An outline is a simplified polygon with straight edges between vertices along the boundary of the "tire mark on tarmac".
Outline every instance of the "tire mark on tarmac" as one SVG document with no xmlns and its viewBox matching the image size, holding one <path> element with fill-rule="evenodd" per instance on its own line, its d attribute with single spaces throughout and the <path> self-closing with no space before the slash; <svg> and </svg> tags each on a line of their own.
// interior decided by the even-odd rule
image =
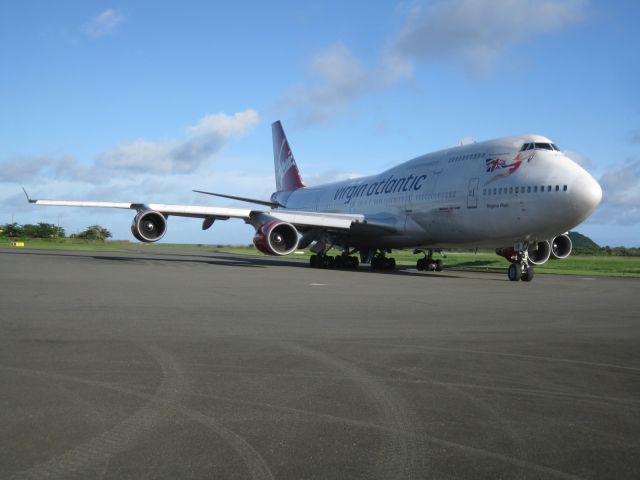
<svg viewBox="0 0 640 480">
<path fill-rule="evenodd" d="M 335 369 L 360 386 L 363 391 L 371 400 L 378 409 L 383 425 L 389 427 L 380 431 L 385 433 L 383 439 L 385 443 L 382 454 L 377 457 L 377 463 L 374 470 L 380 478 L 387 480 L 412 478 L 415 468 L 414 464 L 419 450 L 422 437 L 415 434 L 415 423 L 409 421 L 409 416 L 403 401 L 377 379 L 366 371 L 349 362 L 313 349 L 296 344 L 282 343 L 282 347 L 295 353 L 314 360 L 330 368 Z"/>
<path fill-rule="evenodd" d="M 597 402 L 625 404 L 626 408 L 640 408 L 640 401 L 632 398 L 623 398 L 574 393 L 557 391 L 511 387 L 498 387 L 486 385 L 463 383 L 437 381 L 422 379 L 408 379 L 393 378 L 387 380 L 396 383 L 424 384 L 437 386 L 481 390 L 525 396 L 552 398 L 565 398 L 575 400 Z M 610 405 L 611 408 L 618 408 L 618 406 Z"/>
<path fill-rule="evenodd" d="M 371 422 L 314 411 L 276 405 L 266 402 L 259 402 L 203 393 L 192 392 L 189 395 L 230 403 L 234 405 L 243 405 L 270 410 L 294 416 L 298 419 L 305 417 L 311 417 L 334 423 L 339 423 L 372 430 L 388 434 L 403 435 L 409 437 L 416 437 L 420 435 L 419 441 L 459 451 L 471 456 L 487 458 L 529 471 L 533 471 L 557 478 L 571 480 L 583 480 L 581 477 L 515 457 L 447 440 L 427 434 L 417 434 L 410 432 L 396 430 L 392 427 Z"/>
<path fill-rule="evenodd" d="M 400 344 L 376 342 L 364 342 L 344 341 L 336 340 L 337 342 L 361 345 L 384 346 L 389 347 L 418 350 L 441 351 L 459 353 L 464 353 L 495 356 L 499 356 L 511 358 L 520 358 L 528 360 L 536 360 L 589 366 L 601 368 L 607 368 L 623 370 L 635 372 L 640 372 L 640 367 L 634 367 L 607 363 L 551 357 L 503 352 L 488 351 L 442 347 L 438 347 L 409 344 Z"/>
<path fill-rule="evenodd" d="M 468 402 L 476 406 L 479 410 L 483 410 L 489 414 L 494 419 L 496 423 L 503 426 L 503 430 L 511 439 L 514 452 L 514 457 L 522 457 L 525 453 L 524 443 L 522 438 L 519 433 L 515 430 L 511 424 L 493 405 L 479 397 L 471 394 L 458 384 L 441 382 L 438 386 L 441 386 L 459 396 L 466 398 Z M 401 374 L 408 375 L 417 380 L 423 380 L 418 374 L 399 368 L 394 368 L 378 365 L 378 368 L 385 368 L 395 374 Z M 434 382 L 432 385 L 436 385 Z"/>
<path fill-rule="evenodd" d="M 79 393 L 73 389 L 60 383 L 59 381 L 55 381 L 52 379 L 40 379 L 52 388 L 57 389 L 64 392 L 78 403 L 84 406 L 87 410 L 91 410 L 99 420 L 103 431 L 106 427 L 103 415 L 99 413 L 97 409 L 89 402 L 83 399 Z M 93 477 L 93 473 L 100 476 L 98 478 L 104 478 L 109 466 L 110 457 L 99 457 L 101 458 L 96 458 L 92 465 L 94 467 L 91 473 Z M 89 472 L 85 472 L 83 476 L 87 477 Z"/>
<path fill-rule="evenodd" d="M 166 418 L 167 413 L 175 414 L 179 413 L 211 430 L 230 446 L 243 460 L 251 478 L 257 480 L 272 480 L 273 476 L 267 464 L 257 451 L 241 437 L 214 419 L 201 413 L 178 404 L 178 400 L 186 391 L 186 380 L 174 357 L 158 347 L 146 345 L 139 345 L 144 349 L 158 362 L 163 374 L 162 382 L 154 394 L 146 394 L 138 390 L 106 382 L 85 379 L 73 376 L 0 365 L 0 369 L 11 373 L 38 378 L 76 383 L 106 389 L 146 400 L 147 404 L 131 416 L 108 431 L 48 461 L 11 476 L 11 480 L 68 478 L 86 469 L 96 462 L 108 461 L 113 455 L 126 450 L 133 443 L 156 428 L 160 421 Z"/>
</svg>

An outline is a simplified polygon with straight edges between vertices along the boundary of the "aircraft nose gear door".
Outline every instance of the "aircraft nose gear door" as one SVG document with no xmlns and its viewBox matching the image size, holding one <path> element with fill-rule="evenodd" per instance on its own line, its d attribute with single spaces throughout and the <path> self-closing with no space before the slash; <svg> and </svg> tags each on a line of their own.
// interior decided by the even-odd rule
<svg viewBox="0 0 640 480">
<path fill-rule="evenodd" d="M 467 207 L 470 208 L 477 208 L 477 198 L 479 179 L 477 178 L 473 178 L 469 180 L 468 188 Z"/>
</svg>

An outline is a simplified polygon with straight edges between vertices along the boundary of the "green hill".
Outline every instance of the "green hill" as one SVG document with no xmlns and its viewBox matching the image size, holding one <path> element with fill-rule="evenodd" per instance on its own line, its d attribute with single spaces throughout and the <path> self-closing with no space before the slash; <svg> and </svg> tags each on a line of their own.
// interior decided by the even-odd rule
<svg viewBox="0 0 640 480">
<path fill-rule="evenodd" d="M 593 248 L 598 249 L 601 247 L 592 240 L 584 235 L 574 231 L 569 232 L 569 236 L 572 242 L 574 248 Z"/>
</svg>

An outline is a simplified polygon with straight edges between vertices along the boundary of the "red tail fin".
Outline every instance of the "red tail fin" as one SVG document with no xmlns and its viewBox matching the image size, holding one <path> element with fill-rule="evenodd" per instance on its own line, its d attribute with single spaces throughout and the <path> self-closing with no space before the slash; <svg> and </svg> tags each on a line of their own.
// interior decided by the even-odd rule
<svg viewBox="0 0 640 480">
<path fill-rule="evenodd" d="M 276 191 L 290 191 L 304 187 L 299 171 L 280 121 L 277 121 L 272 124 L 272 132 L 276 186 Z"/>
</svg>

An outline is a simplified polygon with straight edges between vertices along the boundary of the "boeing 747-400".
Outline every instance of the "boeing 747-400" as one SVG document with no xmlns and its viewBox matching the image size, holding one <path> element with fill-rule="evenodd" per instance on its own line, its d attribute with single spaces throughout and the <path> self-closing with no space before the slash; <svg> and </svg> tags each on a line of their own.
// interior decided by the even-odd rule
<svg viewBox="0 0 640 480">
<path fill-rule="evenodd" d="M 442 270 L 442 261 L 433 259 L 433 253 L 446 248 L 470 248 L 491 247 L 511 262 L 507 275 L 511 281 L 532 281 L 535 266 L 545 263 L 550 257 L 566 258 L 573 247 L 566 232 L 586 219 L 600 203 L 603 191 L 597 181 L 579 165 L 566 156 L 551 140 L 539 135 L 513 136 L 446 149 L 415 158 L 375 175 L 310 187 L 305 186 L 280 121 L 272 125 L 276 189 L 269 201 L 209 192 L 199 192 L 248 202 L 264 207 L 243 209 L 206 206 L 52 200 L 28 200 L 36 205 L 121 208 L 137 210 L 131 228 L 134 237 L 143 242 L 156 242 L 165 236 L 169 215 L 202 218 L 202 228 L 207 229 L 217 220 L 239 218 L 255 227 L 254 245 L 268 255 L 287 255 L 299 249 L 311 246 L 310 266 L 321 268 L 355 268 L 361 263 L 369 263 L 373 269 L 395 269 L 395 260 L 387 255 L 394 249 L 411 249 L 424 255 L 416 263 L 417 270 Z M 335 256 L 328 254 L 333 247 L 342 252 Z"/>
</svg>

